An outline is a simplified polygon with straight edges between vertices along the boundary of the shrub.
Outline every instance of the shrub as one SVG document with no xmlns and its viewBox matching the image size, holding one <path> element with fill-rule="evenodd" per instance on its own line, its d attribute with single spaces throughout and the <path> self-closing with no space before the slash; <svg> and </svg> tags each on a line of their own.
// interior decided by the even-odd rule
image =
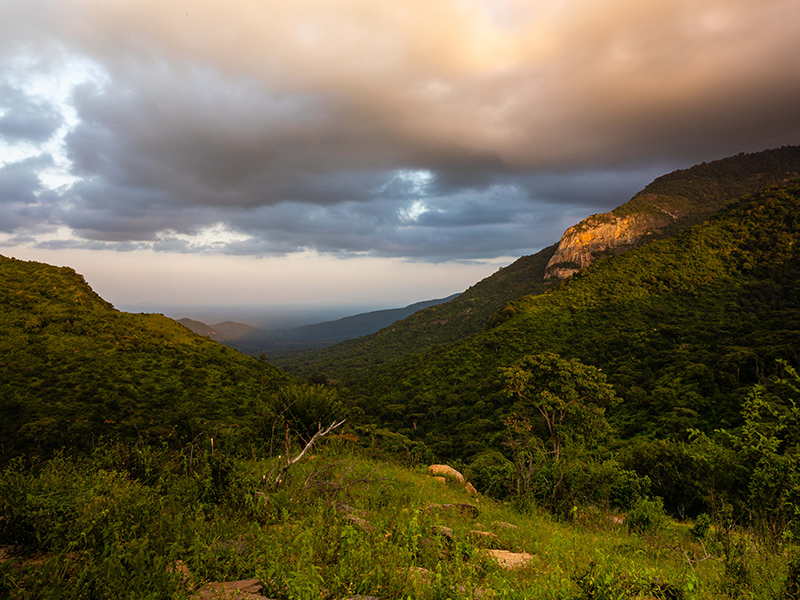
<svg viewBox="0 0 800 600">
<path fill-rule="evenodd" d="M 662 499 L 658 496 L 651 498 L 640 498 L 626 515 L 624 523 L 629 532 L 643 534 L 654 534 L 665 528 L 668 522 L 668 518 L 664 508 Z"/>
<path fill-rule="evenodd" d="M 487 451 L 477 456 L 466 470 L 466 478 L 483 494 L 499 500 L 507 499 L 511 494 L 515 469 L 514 464 L 497 451 Z"/>
</svg>

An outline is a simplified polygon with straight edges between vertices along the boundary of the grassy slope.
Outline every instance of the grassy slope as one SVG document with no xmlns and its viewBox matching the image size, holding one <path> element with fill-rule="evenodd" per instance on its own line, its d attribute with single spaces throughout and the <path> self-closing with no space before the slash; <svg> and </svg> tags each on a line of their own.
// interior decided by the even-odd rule
<svg viewBox="0 0 800 600">
<path fill-rule="evenodd" d="M 162 315 L 130 314 L 119 312 L 93 292 L 83 278 L 72 270 L 0 257 L 0 368 L 0 425 L 6 453 L 33 446 L 56 447 L 69 443 L 81 443 L 102 432 L 166 434 L 175 426 L 189 429 L 196 420 L 237 421 L 243 414 L 245 405 L 264 390 L 290 380 L 281 371 L 197 335 Z"/>
<path fill-rule="evenodd" d="M 394 430 L 424 441 L 443 456 L 470 456 L 491 443 L 510 407 L 498 384 L 498 367 L 511 364 L 525 354 L 551 351 L 603 368 L 625 401 L 613 416 L 621 435 L 684 435 L 687 427 L 710 428 L 734 424 L 745 389 L 775 369 L 775 358 L 787 359 L 797 366 L 800 343 L 800 184 L 769 190 L 732 206 L 714 220 L 673 237 L 594 264 L 581 275 L 545 294 L 524 297 L 506 307 L 485 330 L 462 343 L 430 351 L 352 384 L 365 412 Z"/>
<path fill-rule="evenodd" d="M 0 559 L 0 596 L 11 598 L 61 598 L 184 597 L 207 582 L 261 578 L 269 598 L 343 598 L 358 595 L 387 599 L 546 598 L 572 600 L 595 598 L 775 598 L 786 576 L 786 556 L 766 552 L 738 532 L 710 536 L 702 545 L 689 535 L 688 526 L 674 523 L 650 536 L 633 535 L 599 509 L 576 512 L 574 522 L 564 523 L 532 510 L 524 514 L 485 498 L 472 499 L 458 486 L 442 485 L 415 469 L 377 463 L 339 449 L 323 448 L 294 467 L 294 476 L 275 490 L 265 490 L 260 476 L 271 469 L 271 461 L 241 461 L 197 451 L 197 463 L 188 471 L 182 455 L 140 447 L 108 447 L 89 462 L 58 458 L 32 472 L 15 467 L 0 473 L 0 502 L 5 519 L 0 522 L 0 544 L 13 544 L 11 559 Z M 530 554 L 531 564 L 514 571 L 503 570 L 485 554 L 486 547 Z M 476 519 L 425 509 L 431 504 L 470 503 L 480 510 Z M 181 560 L 190 574 L 185 581 L 169 565 Z M 452 529 L 452 542 L 435 532 L 441 525 Z M 735 552 L 729 550 L 731 539 L 742 547 Z M 491 540 L 470 531 L 492 532 Z M 348 514 L 366 520 L 358 524 Z"/>
<path fill-rule="evenodd" d="M 409 317 L 373 334 L 276 363 L 290 372 L 306 376 L 322 373 L 327 377 L 342 378 L 369 371 L 384 364 L 422 351 L 433 346 L 451 343 L 465 338 L 479 331 L 490 317 L 509 302 L 525 294 L 539 294 L 546 289 L 543 279 L 545 266 L 556 248 L 551 246 L 534 255 L 523 257 L 473 286 L 452 301 L 417 312 Z"/>
</svg>

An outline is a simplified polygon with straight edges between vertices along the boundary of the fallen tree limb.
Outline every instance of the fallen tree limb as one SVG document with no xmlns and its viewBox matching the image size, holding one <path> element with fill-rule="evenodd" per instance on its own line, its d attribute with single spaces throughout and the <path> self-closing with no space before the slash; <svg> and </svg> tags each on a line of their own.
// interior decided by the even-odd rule
<svg viewBox="0 0 800 600">
<path fill-rule="evenodd" d="M 273 482 L 273 485 L 276 486 L 280 483 L 285 473 L 293 464 L 297 463 L 318 440 L 327 435 L 332 431 L 344 424 L 345 420 L 343 420 L 337 423 L 335 421 L 325 429 L 319 424 L 319 429 L 298 455 L 291 459 L 290 460 L 288 452 L 286 456 L 287 461 L 285 466 L 280 470 Z"/>
</svg>

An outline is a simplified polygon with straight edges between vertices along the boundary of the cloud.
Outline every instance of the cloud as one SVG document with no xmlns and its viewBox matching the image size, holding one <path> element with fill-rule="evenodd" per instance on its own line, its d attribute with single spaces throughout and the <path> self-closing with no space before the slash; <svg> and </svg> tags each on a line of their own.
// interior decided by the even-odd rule
<svg viewBox="0 0 800 600">
<path fill-rule="evenodd" d="M 565 228 L 586 215 L 622 204 L 657 175 L 704 160 L 800 141 L 800 7 L 795 0 L 665 0 L 656 4 L 622 0 L 465 2 L 461 0 L 333 3 L 321 0 L 240 0 L 234 4 L 189 1 L 112 3 L 102 0 L 37 0 L 7 4 L 10 17 L 0 24 L 0 50 L 6 57 L 29 56 L 38 70 L 56 79 L 65 56 L 78 57 L 103 76 L 85 76 L 63 105 L 19 87 L 17 80 L 1 83 L 0 133 L 41 147 L 68 123 L 59 144 L 74 184 L 54 190 L 44 188 L 40 175 L 50 164 L 21 162 L 5 174 L 2 231 L 22 233 L 42 224 L 67 226 L 86 247 L 124 249 L 140 243 L 162 252 L 277 255 L 307 250 L 433 260 L 484 258 L 525 253 L 554 242 Z M 233 239 L 207 239 L 217 223 L 241 235 Z"/>
<path fill-rule="evenodd" d="M 0 136 L 12 142 L 23 141 L 36 143 L 44 142 L 50 139 L 63 122 L 63 117 L 55 107 L 48 103 L 37 101 L 9 84 L 0 82 L 0 110 L 4 111 L 0 117 Z"/>
<path fill-rule="evenodd" d="M 37 231 L 48 230 L 57 220 L 58 211 L 55 200 L 55 194 L 44 189 L 38 174 L 40 170 L 53 164 L 52 156 L 45 154 L 29 158 L 21 161 L 10 163 L 0 167 L 0 232 L 11 233 L 22 227 Z"/>
</svg>

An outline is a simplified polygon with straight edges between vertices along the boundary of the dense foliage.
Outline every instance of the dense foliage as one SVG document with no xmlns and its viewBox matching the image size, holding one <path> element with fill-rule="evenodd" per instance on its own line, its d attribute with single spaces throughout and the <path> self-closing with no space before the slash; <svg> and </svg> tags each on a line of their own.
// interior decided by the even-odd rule
<svg viewBox="0 0 800 600">
<path fill-rule="evenodd" d="M 172 320 L 159 315 L 121 313 L 99 297 L 74 270 L 0 257 L 0 427 L 2 460 L 20 452 L 88 443 L 99 435 L 115 433 L 125 436 L 176 437 L 176 442 L 194 436 L 204 425 L 231 427 L 241 422 L 249 403 L 291 379 L 277 369 L 197 335 Z"/>
<path fill-rule="evenodd" d="M 537 510 L 522 512 L 487 499 L 473 500 L 458 486 L 441 484 L 417 470 L 378 463 L 350 451 L 346 438 L 338 438 L 294 466 L 278 486 L 266 484 L 263 476 L 276 462 L 267 458 L 242 460 L 204 444 L 168 449 L 139 443 L 106 443 L 88 456 L 61 455 L 32 468 L 15 459 L 0 475 L 0 597 L 14 600 L 214 598 L 209 582 L 259 579 L 266 597 L 282 600 L 367 597 L 433 600 L 536 598 L 571 600 L 642 598 L 693 600 L 720 598 L 787 599 L 797 586 L 796 568 L 782 553 L 772 553 L 738 527 L 719 528 L 700 537 L 688 525 L 671 523 L 656 500 L 643 499 L 630 510 L 623 526 L 616 515 L 596 508 L 577 509 L 562 523 Z M 503 569 L 489 552 L 513 553 L 526 562 L 514 570 Z M 435 507 L 455 504 L 473 507 L 468 516 Z"/>
</svg>

